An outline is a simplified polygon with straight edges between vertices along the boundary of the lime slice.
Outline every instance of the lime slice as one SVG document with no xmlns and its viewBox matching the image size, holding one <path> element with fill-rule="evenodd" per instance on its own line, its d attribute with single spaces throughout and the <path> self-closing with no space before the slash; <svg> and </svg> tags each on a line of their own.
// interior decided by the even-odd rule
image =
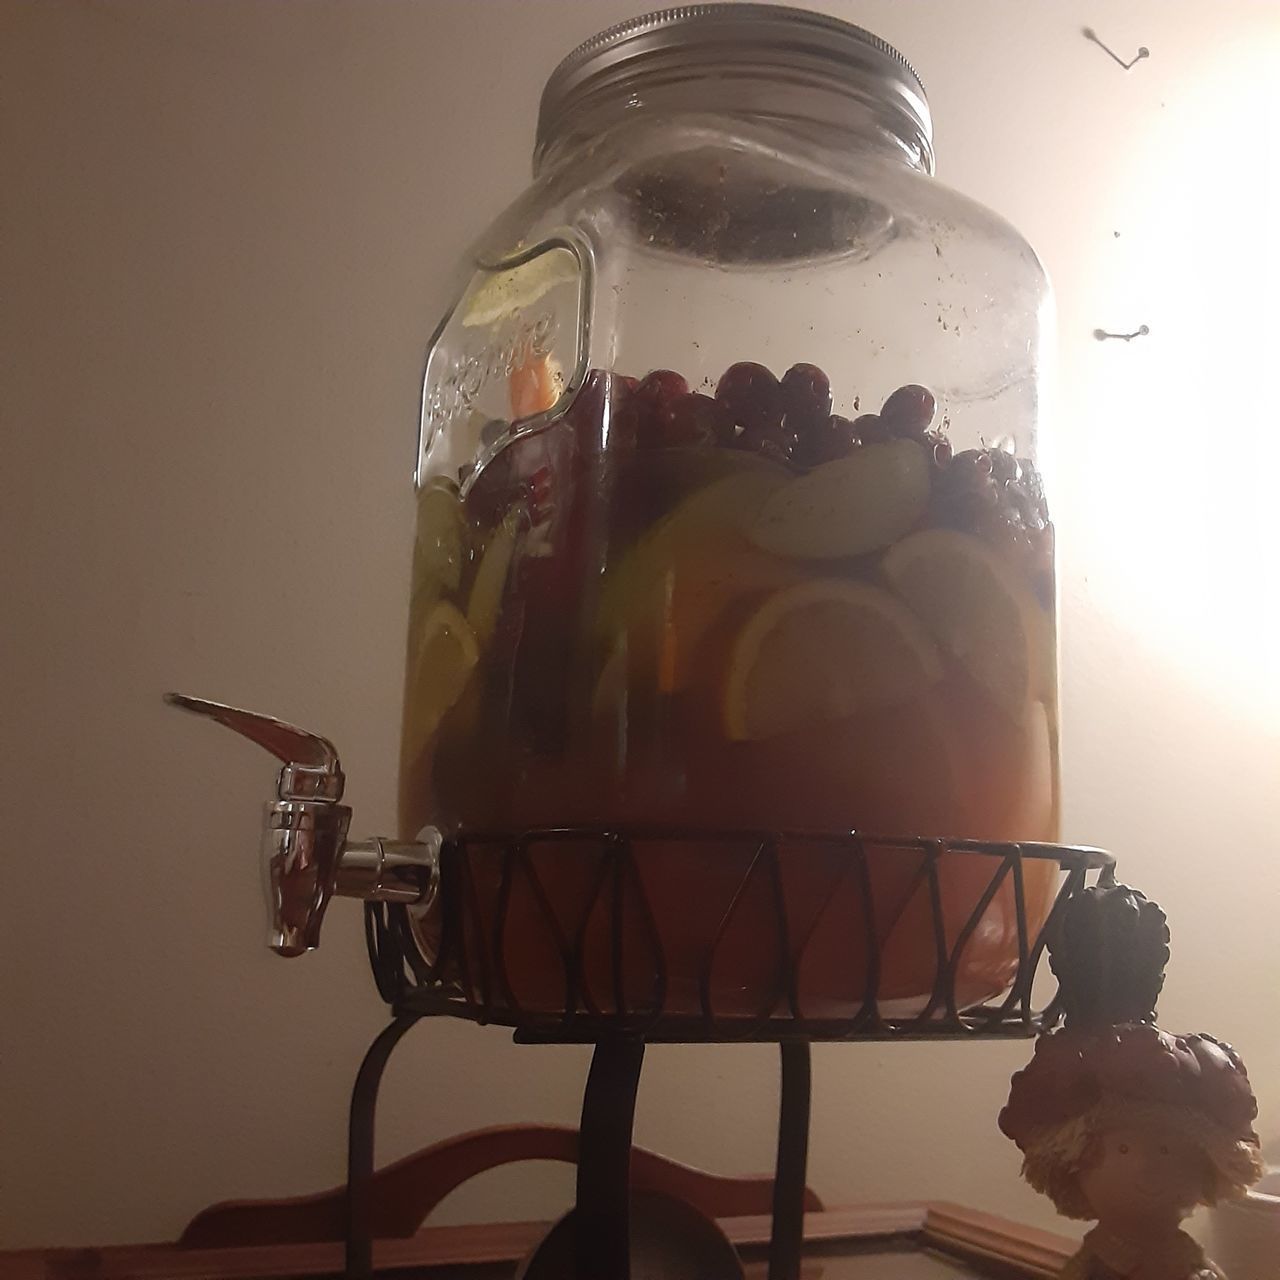
<svg viewBox="0 0 1280 1280">
<path fill-rule="evenodd" d="M 447 482 L 435 480 L 428 482 L 418 493 L 415 541 L 415 591 L 418 580 L 430 580 L 446 593 L 456 592 L 460 584 L 462 569 L 466 554 L 466 522 L 456 488 Z"/>
<path fill-rule="evenodd" d="M 410 603 L 410 631 L 417 629 L 439 600 L 456 595 L 461 583 L 463 568 L 469 553 L 467 528 L 456 489 L 442 481 L 431 481 L 419 491 Z"/>
<path fill-rule="evenodd" d="M 1029 700 L 1036 697 L 1052 698 L 1055 675 L 1052 622 L 1015 571 L 994 550 L 972 535 L 948 529 L 927 529 L 904 539 L 886 553 L 882 568 L 889 583 L 944 649 L 951 653 L 1003 711 L 1020 719 Z"/>
<path fill-rule="evenodd" d="M 481 649 L 487 648 L 494 632 L 503 601 L 506 585 L 522 522 L 525 518 L 523 508 L 517 506 L 509 509 L 492 533 L 482 555 L 468 599 L 467 608 L 467 621 Z"/>
<path fill-rule="evenodd" d="M 847 557 L 863 554 L 890 544 L 913 527 L 923 514 L 930 495 L 929 464 L 924 448 L 916 441 L 904 439 L 859 448 L 844 458 L 825 463 L 790 481 L 764 504 L 751 527 L 750 536 L 755 544 L 776 554 L 817 559 Z"/>
<path fill-rule="evenodd" d="M 942 670 L 936 649 L 919 621 L 891 594 L 876 586 L 839 579 L 823 579 L 789 587 L 770 596 L 748 619 L 732 645 L 724 690 L 724 729 L 731 740 L 759 740 L 826 722 L 846 719 L 869 707 L 908 701 L 940 679 Z"/>
<path fill-rule="evenodd" d="M 479 658 L 479 651 L 473 631 L 458 608 L 447 601 L 439 601 L 410 633 L 403 734 L 403 759 L 416 760 L 438 729 L 442 719 L 463 693 Z"/>
</svg>

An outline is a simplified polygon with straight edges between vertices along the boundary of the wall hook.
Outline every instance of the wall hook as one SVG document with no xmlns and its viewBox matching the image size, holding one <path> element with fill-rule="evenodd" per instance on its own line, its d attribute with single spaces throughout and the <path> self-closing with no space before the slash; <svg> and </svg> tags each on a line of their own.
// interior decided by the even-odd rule
<svg viewBox="0 0 1280 1280">
<path fill-rule="evenodd" d="M 1140 336 L 1147 336 L 1150 332 L 1149 325 L 1143 324 L 1135 331 L 1128 333 L 1115 333 L 1097 327 L 1093 332 L 1093 336 L 1100 341 L 1115 339 L 1129 342 Z"/>
<path fill-rule="evenodd" d="M 1107 45 L 1101 39 L 1091 27 L 1084 27 L 1082 33 L 1086 39 L 1096 44 L 1101 48 L 1123 69 L 1128 71 L 1139 61 L 1150 57 L 1150 50 L 1145 46 L 1140 46 L 1133 58 L 1126 62 Z"/>
</svg>

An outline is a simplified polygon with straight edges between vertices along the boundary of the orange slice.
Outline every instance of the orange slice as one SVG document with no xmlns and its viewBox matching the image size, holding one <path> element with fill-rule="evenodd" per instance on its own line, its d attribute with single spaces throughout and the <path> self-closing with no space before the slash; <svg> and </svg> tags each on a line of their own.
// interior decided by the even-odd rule
<svg viewBox="0 0 1280 1280">
<path fill-rule="evenodd" d="M 509 376 L 510 401 L 513 419 L 527 418 L 546 411 L 555 405 L 564 389 L 564 376 L 558 364 L 550 355 L 531 356 L 527 362 L 514 369 Z"/>
<path fill-rule="evenodd" d="M 878 587 L 842 579 L 821 579 L 790 587 L 771 595 L 745 623 L 732 645 L 724 689 L 723 714 L 725 732 L 731 740 L 759 740 L 830 721 L 846 719 L 868 707 L 909 700 L 941 678 L 942 670 L 936 649 L 920 622 L 894 596 Z"/>
<path fill-rule="evenodd" d="M 1037 697 L 1053 699 L 1055 680 L 1052 621 L 1014 570 L 996 552 L 973 535 L 937 527 L 911 535 L 890 548 L 883 559 L 883 571 L 891 587 L 923 623 L 935 640 L 959 662 L 1003 711 L 1020 720 L 1029 701 Z"/>
</svg>

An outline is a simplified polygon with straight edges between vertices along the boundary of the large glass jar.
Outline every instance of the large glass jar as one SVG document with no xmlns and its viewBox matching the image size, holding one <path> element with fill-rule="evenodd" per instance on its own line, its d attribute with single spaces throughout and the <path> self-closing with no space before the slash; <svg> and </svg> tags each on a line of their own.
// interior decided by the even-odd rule
<svg viewBox="0 0 1280 1280">
<path fill-rule="evenodd" d="M 459 273 L 456 301 L 431 342 L 424 387 L 401 773 L 401 833 L 516 833 L 531 827 L 657 825 L 699 834 L 685 843 L 665 840 L 640 861 L 666 955 L 666 1008 L 693 1009 L 709 942 L 733 905 L 747 867 L 714 832 L 849 832 L 1012 841 L 1054 840 L 1058 823 L 1053 537 L 1037 456 L 1048 284 L 1032 249 L 1008 223 L 934 179 L 929 107 L 907 61 L 874 36 L 831 18 L 777 6 L 732 4 L 689 7 L 631 21 L 586 42 L 556 69 L 543 93 L 531 188 L 478 240 Z M 884 1000 L 914 1002 L 932 989 L 935 971 L 929 892 L 916 859 L 888 854 L 871 861 Z M 1008 885 L 992 901 L 960 960 L 960 996 L 976 1001 L 1002 989 L 1017 962 L 1017 927 Z M 847 854 L 835 846 L 782 847 L 778 864 L 794 936 L 811 936 Z M 504 899 L 505 963 L 524 1006 L 558 1009 L 564 980 L 521 905 Z M 815 941 L 799 977 L 806 1016 L 839 1016 L 861 999 L 864 970 L 850 979 L 844 938 Z M 982 859 L 944 855 L 940 888 L 950 944 L 991 876 Z M 749 994 L 753 950 L 748 920 L 713 983 L 722 1008 Z M 569 846 L 541 845 L 539 873 L 565 892 L 587 874 Z M 501 895 L 496 854 L 471 887 L 480 918 L 494 918 Z M 1027 872 L 1031 930 L 1043 920 L 1051 887 L 1048 874 Z"/>
</svg>

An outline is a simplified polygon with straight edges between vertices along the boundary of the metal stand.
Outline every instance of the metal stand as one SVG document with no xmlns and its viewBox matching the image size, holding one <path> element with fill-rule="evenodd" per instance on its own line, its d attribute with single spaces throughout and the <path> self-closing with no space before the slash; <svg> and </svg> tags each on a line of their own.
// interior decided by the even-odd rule
<svg viewBox="0 0 1280 1280">
<path fill-rule="evenodd" d="M 373 1280 L 372 1239 L 373 1235 L 371 1189 L 374 1167 L 375 1126 L 377 1097 L 385 1066 L 392 1052 L 408 1030 L 418 1021 L 419 1014 L 397 1016 L 375 1039 L 368 1050 L 357 1075 L 352 1095 L 349 1117 L 346 1260 L 345 1273 L 349 1280 Z"/>
<path fill-rule="evenodd" d="M 629 1275 L 629 1243 L 630 1159 L 634 1110 L 644 1052 L 642 1040 L 605 1040 L 596 1045 L 586 1085 L 580 1130 L 574 1219 L 577 1280 L 626 1280 Z"/>
<path fill-rule="evenodd" d="M 781 1071 L 779 1131 L 772 1211 L 772 1227 L 769 1257 L 768 1280 L 799 1280 L 803 1235 L 804 1198 L 810 1122 L 811 1074 L 810 1049 L 808 1042 L 781 1042 Z"/>
<path fill-rule="evenodd" d="M 1031 1037 L 1055 1025 L 1063 1013 L 1057 996 L 1039 1011 L 1031 1003 L 1032 982 L 1053 930 L 1094 873 L 1101 885 L 1113 883 L 1111 856 L 1094 849 L 913 838 L 871 840 L 854 834 L 703 833 L 671 829 L 616 831 L 574 828 L 454 839 L 442 849 L 439 908 L 442 930 L 434 962 L 425 962 L 403 905 L 376 903 L 366 905 L 366 937 L 378 991 L 393 1008 L 394 1019 L 372 1044 L 356 1080 L 350 1116 L 347 1264 L 349 1280 L 372 1278 L 374 1123 L 377 1092 L 388 1057 L 410 1026 L 424 1016 L 449 1016 L 506 1026 L 523 1042 L 595 1044 L 582 1108 L 574 1231 L 574 1280 L 629 1280 L 630 1144 L 637 1091 L 646 1043 L 778 1042 L 781 1055 L 781 1094 L 768 1280 L 799 1280 L 810 1113 L 810 1041 Z M 762 1008 L 754 1015 L 717 1012 L 711 978 L 715 956 L 734 928 L 733 905 L 711 926 L 696 1007 L 670 999 L 671 960 L 660 945 L 664 930 L 639 868 L 664 841 L 704 841 L 708 857 L 736 856 L 743 877 L 734 904 L 760 868 L 772 868 L 771 912 L 780 944 L 774 980 L 758 982 Z M 849 972 L 865 993 L 837 1018 L 805 1017 L 798 974 L 805 942 L 792 944 L 778 850 L 785 844 L 793 857 L 841 851 L 858 892 L 845 895 L 846 934 L 864 945 L 850 950 Z M 916 868 L 912 891 L 928 895 L 936 966 L 932 997 L 918 1012 L 890 1017 L 879 1005 L 885 969 L 875 925 L 874 892 L 895 857 Z M 957 989 L 966 949 L 998 896 L 1017 924 L 1017 955 L 1006 995 L 973 1008 Z M 516 997 L 505 928 L 512 917 L 543 937 L 563 965 L 564 1009 L 524 1008 Z M 547 844 L 597 858 L 596 891 L 586 906 L 558 900 L 558 883 L 538 877 L 536 852 Z M 985 859 L 987 883 L 963 919 L 947 919 L 946 869 L 965 859 Z M 1051 910 L 1033 925 L 1025 894 L 1024 863 L 1047 863 L 1064 873 Z M 634 943 L 653 949 L 649 996 L 624 991 L 624 940 L 630 919 L 640 920 Z M 586 946 L 593 910 L 610 922 L 603 963 Z M 487 851 L 487 879 L 477 875 L 471 856 Z M 480 885 L 494 900 L 483 910 Z"/>
<path fill-rule="evenodd" d="M 585 1088 L 580 1131 L 574 1228 L 577 1280 L 630 1280 L 630 1160 L 634 1111 L 645 1048 L 643 1040 L 611 1039 L 597 1043 Z M 799 1280 L 810 1111 L 810 1052 L 808 1042 L 792 1041 L 781 1044 L 781 1103 L 768 1278 L 772 1280 Z M 373 1280 L 373 1206 L 370 1193 L 373 1178 L 377 1094 L 389 1056 L 420 1015 L 407 1013 L 394 1019 L 374 1040 L 361 1065 L 352 1094 L 349 1133 L 346 1260 L 346 1280 Z"/>
</svg>

